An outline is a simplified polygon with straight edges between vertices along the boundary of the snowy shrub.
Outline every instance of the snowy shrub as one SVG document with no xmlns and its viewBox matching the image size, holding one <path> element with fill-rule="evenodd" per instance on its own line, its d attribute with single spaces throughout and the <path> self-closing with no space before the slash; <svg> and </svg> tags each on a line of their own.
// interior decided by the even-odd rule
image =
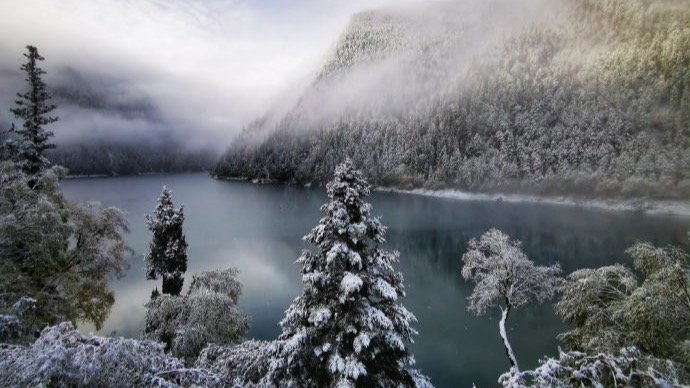
<svg viewBox="0 0 690 388">
<path fill-rule="evenodd" d="M 241 294 L 241 283 L 237 280 L 238 272 L 237 268 L 229 268 L 231 269 L 204 272 L 194 275 L 191 282 L 190 287 L 189 294 L 201 293 L 205 291 L 219 293 L 228 297 L 233 303 L 237 303 Z"/>
<path fill-rule="evenodd" d="M 9 339 L 19 337 L 21 334 L 21 322 L 16 316 L 12 315 L 0 315 L 0 341 L 6 342 Z"/>
<path fill-rule="evenodd" d="M 277 342 L 251 340 L 232 346 L 221 346 L 211 345 L 205 348 L 198 357 L 195 367 L 207 370 L 225 380 L 231 382 L 236 386 L 246 387 L 268 385 L 265 381 L 266 376 L 272 363 Z"/>
<path fill-rule="evenodd" d="M 687 253 L 675 248 L 659 248 L 647 243 L 638 243 L 626 251 L 634 260 L 634 268 L 644 276 L 641 285 L 632 270 L 620 265 L 608 266 L 597 269 L 584 269 L 573 272 L 562 287 L 562 296 L 555 309 L 563 320 L 575 328 L 561 335 L 569 349 L 596 352 L 612 352 L 623 347 L 634 346 L 655 357 L 677 361 L 690 371 L 689 345 L 690 341 L 690 271 L 687 266 L 689 261 Z"/>
<path fill-rule="evenodd" d="M 226 345 L 240 341 L 249 328 L 249 318 L 239 311 L 236 305 L 241 293 L 241 287 L 237 279 L 237 269 L 206 272 L 194 275 L 188 293 L 182 296 L 162 295 L 153 298 L 147 305 L 146 325 L 144 338 L 165 343 L 167 348 L 176 356 L 192 362 L 208 344 Z"/>
<path fill-rule="evenodd" d="M 620 264 L 593 269 L 580 269 L 569 275 L 561 290 L 562 297 L 556 305 L 556 311 L 564 321 L 576 327 L 560 336 L 569 347 L 584 349 L 604 349 L 612 351 L 619 345 L 624 342 L 621 338 L 624 333 L 619 330 L 613 315 L 609 310 L 612 305 L 620 303 L 624 299 L 637 287 L 637 280 L 631 270 Z"/>
<path fill-rule="evenodd" d="M 22 297 L 17 301 L 8 309 L 3 309 L 6 311 L 0 311 L 0 326 L 0 341 L 5 342 L 21 342 L 29 338 L 33 341 L 32 333 L 36 328 L 35 322 L 36 320 L 36 300 L 28 297 Z"/>
<path fill-rule="evenodd" d="M 417 320 L 397 299 L 405 295 L 402 275 L 392 267 L 398 260 L 398 253 L 385 251 L 380 246 L 384 241 L 385 228 L 378 218 L 371 214 L 372 206 L 365 201 L 369 194 L 369 185 L 349 159 L 336 168 L 334 179 L 326 186 L 330 202 L 322 206 L 325 215 L 304 239 L 315 246 L 315 252 L 305 250 L 297 262 L 302 268 L 303 294 L 296 298 L 288 309 L 281 323 L 283 331 L 275 345 L 276 354 L 265 382 L 270 385 L 304 387 L 341 386 L 431 386 L 428 379 L 413 368 L 414 360 L 405 345 L 418 333 L 410 325 Z"/>
<path fill-rule="evenodd" d="M 105 208 L 93 203 L 87 204 L 71 203 L 65 199 L 58 182 L 65 172 L 60 167 L 50 167 L 37 176 L 29 177 L 20 172 L 12 163 L 0 163 L 1 174 L 8 176 L 8 181 L 0 186 L 0 251 L 3 255 L 0 265 L 0 309 L 6 309 L 20 297 L 27 296 L 36 300 L 35 323 L 39 328 L 64 321 L 90 321 L 98 328 L 107 316 L 114 301 L 114 296 L 106 284 L 110 275 L 122 275 L 126 267 L 125 256 L 128 250 L 122 235 L 127 231 L 127 222 L 122 212 L 115 208 Z"/>
<path fill-rule="evenodd" d="M 638 349 L 632 347 L 620 349 L 619 354 L 599 353 L 592 355 L 577 351 L 567 352 L 560 351 L 559 359 L 549 358 L 542 360 L 542 364 L 534 370 L 520 372 L 513 368 L 499 378 L 499 382 L 505 387 L 556 387 L 560 388 L 573 387 L 613 387 L 617 386 L 636 387 L 678 387 L 683 386 L 677 377 L 676 367 L 672 362 L 644 357 Z"/>
<path fill-rule="evenodd" d="M 0 381 L 6 386 L 111 387 L 132 387 L 136 386 L 165 387 L 190 386 L 194 385 L 209 386 L 222 386 L 222 380 L 206 370 L 185 368 L 183 361 L 166 354 L 162 344 L 146 341 L 85 335 L 75 330 L 71 323 L 65 322 L 55 326 L 45 328 L 34 344 L 27 347 L 12 345 L 0 345 Z"/>
</svg>

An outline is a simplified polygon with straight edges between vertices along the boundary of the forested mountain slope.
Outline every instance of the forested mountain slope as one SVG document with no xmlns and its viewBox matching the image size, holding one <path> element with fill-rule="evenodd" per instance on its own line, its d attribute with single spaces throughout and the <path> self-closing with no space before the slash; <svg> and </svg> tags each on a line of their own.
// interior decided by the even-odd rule
<svg viewBox="0 0 690 388">
<path fill-rule="evenodd" d="M 404 187 L 449 187 L 473 190 L 616 197 L 689 198 L 690 184 L 690 3 L 684 0 L 562 0 L 546 2 L 537 0 L 521 2 L 493 1 L 460 5 L 441 3 L 421 9 L 381 10 L 356 15 L 301 98 L 285 116 L 275 119 L 266 117 L 247 127 L 230 146 L 215 168 L 216 175 L 298 182 L 324 182 L 339 162 L 349 155 L 376 184 Z"/>
</svg>

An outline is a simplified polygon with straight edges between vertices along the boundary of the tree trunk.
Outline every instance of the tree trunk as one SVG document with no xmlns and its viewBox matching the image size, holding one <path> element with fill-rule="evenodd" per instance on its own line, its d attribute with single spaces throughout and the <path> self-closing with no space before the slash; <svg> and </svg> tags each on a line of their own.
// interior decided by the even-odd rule
<svg viewBox="0 0 690 388">
<path fill-rule="evenodd" d="M 175 296 L 179 295 L 183 287 L 184 278 L 179 275 L 168 275 L 166 274 L 162 276 L 162 293 L 171 295 Z"/>
<path fill-rule="evenodd" d="M 505 328 L 505 324 L 508 316 L 510 312 L 510 305 L 507 305 L 505 309 L 501 307 L 502 316 L 499 325 L 500 334 L 502 338 L 507 356 L 509 360 L 512 368 L 513 366 L 519 372 L 517 361 L 510 344 L 508 340 L 507 333 Z"/>
</svg>

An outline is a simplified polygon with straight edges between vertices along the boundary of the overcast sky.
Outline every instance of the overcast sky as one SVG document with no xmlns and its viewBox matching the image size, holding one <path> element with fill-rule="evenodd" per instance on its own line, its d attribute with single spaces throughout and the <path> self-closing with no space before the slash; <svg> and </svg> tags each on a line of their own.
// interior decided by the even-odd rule
<svg viewBox="0 0 690 388">
<path fill-rule="evenodd" d="M 0 14 L 4 15 L 0 28 L 0 76 L 9 69 L 17 69 L 23 59 L 21 55 L 26 44 L 35 44 L 46 59 L 43 67 L 54 75 L 66 67 L 97 77 L 102 76 L 121 81 L 119 88 L 129 88 L 152 99 L 168 123 L 181 128 L 190 128 L 205 136 L 223 138 L 258 116 L 296 88 L 308 80 L 344 28 L 353 13 L 401 2 L 397 0 L 211 0 L 200 1 L 168 0 L 8 0 L 0 2 Z M 14 94 L 14 85 L 1 77 L 0 102 L 6 105 Z M 3 106 L 2 113 L 7 120 L 7 109 Z M 74 114 L 65 113 L 74 121 Z M 147 130 L 144 124 L 139 130 Z"/>
</svg>

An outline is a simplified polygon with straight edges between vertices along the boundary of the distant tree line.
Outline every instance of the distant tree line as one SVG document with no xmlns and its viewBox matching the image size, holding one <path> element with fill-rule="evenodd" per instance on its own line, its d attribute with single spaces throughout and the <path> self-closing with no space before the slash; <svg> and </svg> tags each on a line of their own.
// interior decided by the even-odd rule
<svg viewBox="0 0 690 388">
<path fill-rule="evenodd" d="M 476 59 L 461 84 L 412 103 L 405 112 L 392 114 L 375 108 L 347 111 L 332 122 L 311 126 L 302 119 L 306 112 L 292 111 L 272 127 L 250 126 L 230 146 L 213 171 L 216 175 L 301 183 L 326 181 L 337 162 L 350 155 L 375 184 L 405 187 L 456 188 L 487 191 L 514 191 L 538 193 L 630 197 L 686 198 L 690 193 L 690 29 L 690 7 L 685 3 L 668 0 L 658 7 L 641 0 L 621 1 L 566 0 L 573 8 L 567 22 L 557 27 L 533 26 Z M 381 30 L 373 34 L 349 34 L 336 50 L 336 56 L 354 57 L 349 51 L 381 46 Z M 428 55 L 438 46 L 430 46 L 419 55 Z"/>
<path fill-rule="evenodd" d="M 210 171 L 217 159 L 216 153 L 207 149 L 195 151 L 189 150 L 177 141 L 173 140 L 154 142 L 141 142 L 135 143 L 118 140 L 100 140 L 91 142 L 64 144 L 54 150 L 50 150 L 47 154 L 52 162 L 63 166 L 68 169 L 70 175 L 128 175 L 144 173 L 161 173 Z"/>
</svg>

